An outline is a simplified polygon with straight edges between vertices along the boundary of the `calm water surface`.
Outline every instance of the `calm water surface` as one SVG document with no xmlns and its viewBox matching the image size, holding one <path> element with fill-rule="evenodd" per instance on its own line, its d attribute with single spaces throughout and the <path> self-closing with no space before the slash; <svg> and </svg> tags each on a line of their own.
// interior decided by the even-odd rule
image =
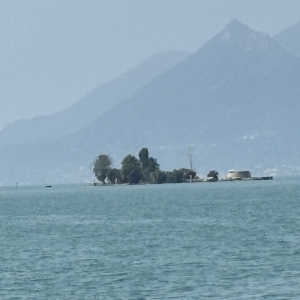
<svg viewBox="0 0 300 300">
<path fill-rule="evenodd" d="M 50 190 L 40 186 L 0 187 L 0 299 L 300 299 L 300 178 L 276 179 L 272 181 L 234 182 L 104 187 L 97 187 L 80 185 L 68 186 L 53 186 Z"/>
</svg>

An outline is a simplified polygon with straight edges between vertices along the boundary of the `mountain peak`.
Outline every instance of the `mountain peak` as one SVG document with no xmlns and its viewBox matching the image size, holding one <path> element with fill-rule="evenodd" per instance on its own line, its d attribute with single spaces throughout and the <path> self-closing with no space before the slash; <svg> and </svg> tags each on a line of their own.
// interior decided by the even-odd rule
<svg viewBox="0 0 300 300">
<path fill-rule="evenodd" d="M 249 26 L 246 25 L 241 23 L 239 20 L 235 19 L 234 19 L 228 23 L 225 28 L 225 30 L 232 32 L 236 32 L 247 31 L 247 32 L 252 31 Z"/>
<path fill-rule="evenodd" d="M 269 34 L 254 31 L 248 26 L 241 23 L 236 19 L 234 19 L 226 25 L 225 29 L 220 33 L 221 40 L 229 44 L 234 44 L 239 47 L 248 50 L 246 51 L 261 50 L 268 50 L 271 44 L 271 40 L 268 35 Z"/>
</svg>

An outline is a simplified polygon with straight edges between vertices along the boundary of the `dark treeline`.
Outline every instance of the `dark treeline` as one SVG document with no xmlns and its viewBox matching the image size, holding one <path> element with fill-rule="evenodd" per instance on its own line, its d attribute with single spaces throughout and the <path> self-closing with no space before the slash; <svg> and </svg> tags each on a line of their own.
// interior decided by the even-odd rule
<svg viewBox="0 0 300 300">
<path fill-rule="evenodd" d="M 93 172 L 98 180 L 104 184 L 107 182 L 113 183 L 127 183 L 131 184 L 146 183 L 160 184 L 165 183 L 180 183 L 188 179 L 194 179 L 197 173 L 192 170 L 186 169 L 175 169 L 172 171 L 166 171 L 160 170 L 160 166 L 155 158 L 149 156 L 148 148 L 142 148 L 139 153 L 137 158 L 134 156 L 129 154 L 122 160 L 121 169 L 112 168 L 113 160 L 108 154 L 101 154 L 93 161 Z"/>
</svg>

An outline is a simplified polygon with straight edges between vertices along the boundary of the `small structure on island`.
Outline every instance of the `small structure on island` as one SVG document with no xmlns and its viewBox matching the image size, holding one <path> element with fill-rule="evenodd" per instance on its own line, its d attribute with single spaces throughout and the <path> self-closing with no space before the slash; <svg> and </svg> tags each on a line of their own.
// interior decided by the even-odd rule
<svg viewBox="0 0 300 300">
<path fill-rule="evenodd" d="M 273 180 L 273 176 L 259 177 L 251 177 L 251 173 L 248 171 L 241 171 L 229 170 L 227 176 L 224 178 L 220 180 L 223 181 L 228 181 L 243 180 L 247 181 L 248 180 Z"/>
<path fill-rule="evenodd" d="M 237 180 L 242 179 L 240 180 L 245 179 L 250 179 L 251 177 L 251 173 L 248 171 L 240 171 L 230 170 L 229 169 L 228 174 L 226 177 L 229 179 L 233 179 Z"/>
</svg>

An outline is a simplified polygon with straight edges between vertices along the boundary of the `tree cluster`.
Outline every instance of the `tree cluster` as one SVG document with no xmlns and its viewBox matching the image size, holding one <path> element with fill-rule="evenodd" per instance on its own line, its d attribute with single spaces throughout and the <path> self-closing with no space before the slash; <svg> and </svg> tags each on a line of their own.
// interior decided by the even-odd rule
<svg viewBox="0 0 300 300">
<path fill-rule="evenodd" d="M 194 179 L 196 175 L 194 171 L 187 169 L 182 169 L 170 171 L 164 171 L 160 170 L 160 166 L 155 158 L 149 156 L 148 148 L 142 148 L 139 153 L 137 158 L 130 154 L 123 158 L 121 165 L 121 169 L 112 168 L 113 162 L 112 158 L 106 154 L 100 154 L 94 161 L 92 165 L 93 169 L 92 170 L 97 179 L 104 184 L 107 182 L 113 183 L 127 183 L 131 184 L 146 183 L 153 183 L 157 184 L 168 183 L 180 183 L 187 179 Z"/>
</svg>

